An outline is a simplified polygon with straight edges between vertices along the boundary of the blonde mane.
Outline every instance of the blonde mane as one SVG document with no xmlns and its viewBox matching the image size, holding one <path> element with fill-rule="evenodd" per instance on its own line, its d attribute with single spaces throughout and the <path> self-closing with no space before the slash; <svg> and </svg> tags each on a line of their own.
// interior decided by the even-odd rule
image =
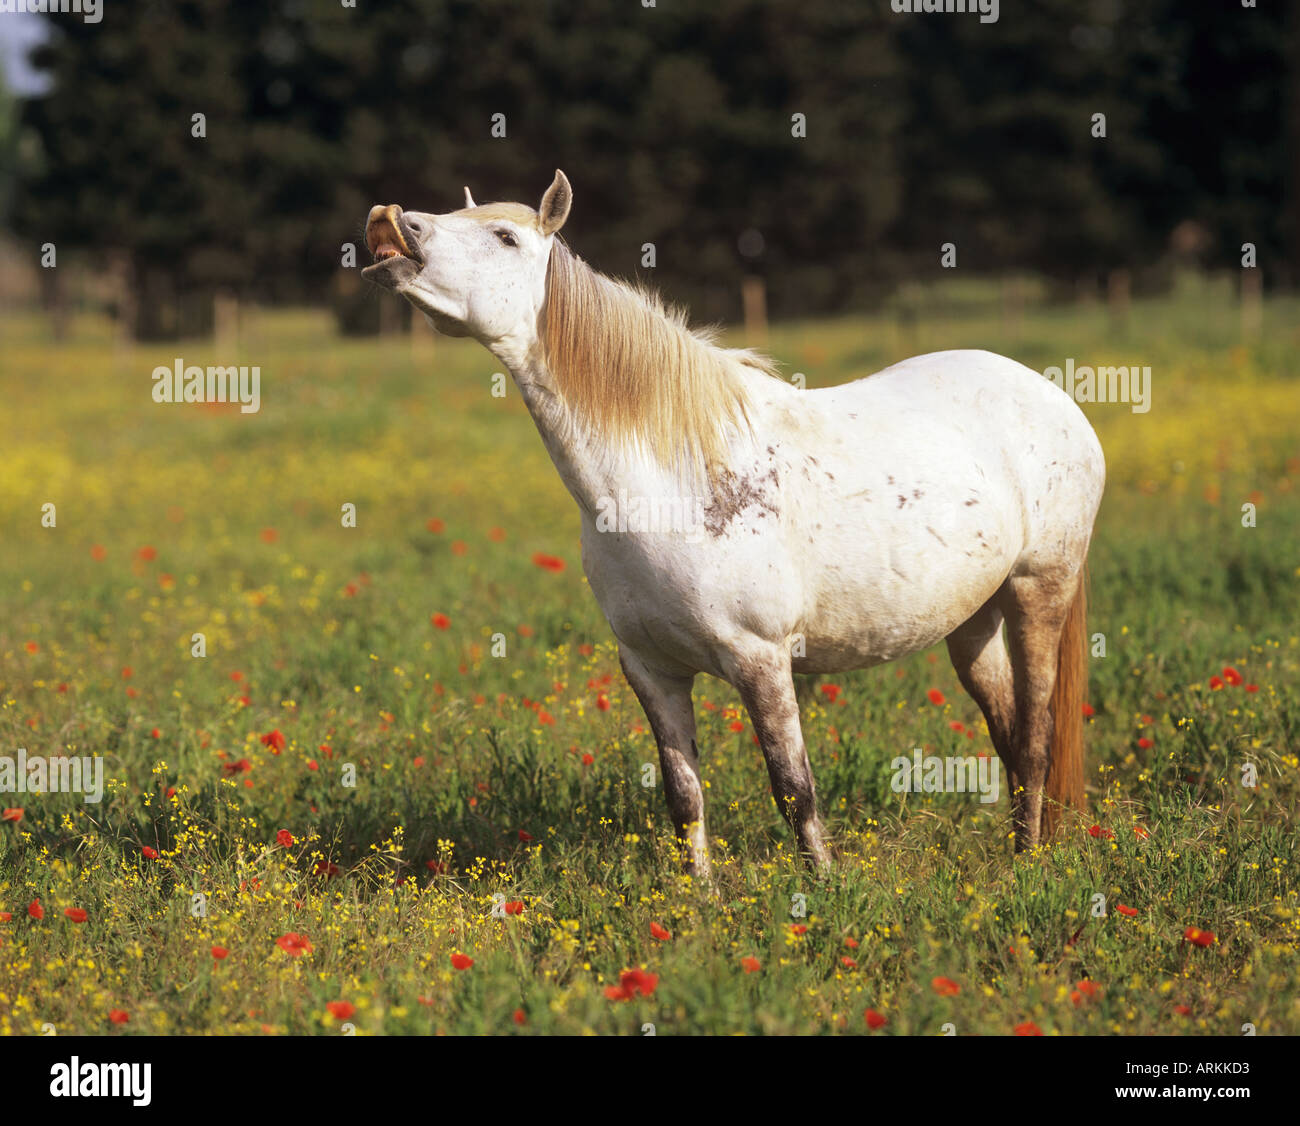
<svg viewBox="0 0 1300 1126">
<path fill-rule="evenodd" d="M 656 294 L 604 276 L 592 270 L 557 238 L 550 254 L 541 337 L 544 361 L 559 394 L 578 418 L 615 444 L 640 448 L 672 472 L 710 481 L 725 460 L 728 431 L 748 431 L 750 402 L 739 365 L 747 365 L 773 377 L 776 373 L 771 360 L 748 351 L 725 349 L 714 344 L 710 333 L 689 330 L 683 311 L 666 306 Z"/>
</svg>

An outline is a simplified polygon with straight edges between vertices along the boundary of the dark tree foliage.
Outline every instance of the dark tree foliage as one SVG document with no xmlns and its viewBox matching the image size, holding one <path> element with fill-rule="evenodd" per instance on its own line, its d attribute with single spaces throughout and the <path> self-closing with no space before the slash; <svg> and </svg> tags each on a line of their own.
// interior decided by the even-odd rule
<svg viewBox="0 0 1300 1126">
<path fill-rule="evenodd" d="M 342 243 L 360 244 L 365 215 L 374 201 L 437 211 L 459 207 L 463 183 L 480 199 L 537 200 L 558 165 L 576 187 L 567 240 L 600 270 L 648 279 L 705 319 L 735 317 L 743 275 L 763 275 L 774 316 L 861 308 L 904 278 L 937 275 L 940 244 L 956 242 L 963 271 L 1028 270 L 1068 282 L 1123 266 L 1158 281 L 1174 228 L 1190 219 L 1204 234 L 1195 249 L 1207 265 L 1234 266 L 1241 241 L 1256 242 L 1269 273 L 1284 280 L 1300 189 L 1288 176 L 1287 130 L 1296 131 L 1295 28 L 1266 0 L 1257 9 L 1157 0 L 1138 6 L 1107 0 L 1006 0 L 994 25 L 967 14 L 895 14 L 886 0 L 660 0 L 650 9 L 633 0 L 361 0 L 351 9 L 334 0 L 140 0 L 113 6 L 99 25 L 52 15 L 53 39 L 36 60 L 53 78 L 52 92 L 23 106 L 21 128 L 39 141 L 39 156 L 20 171 L 12 225 L 24 237 L 125 264 L 138 303 L 137 332 L 148 337 L 185 329 L 186 321 L 157 312 L 223 290 L 267 301 L 318 300 L 361 289 L 340 265 Z M 1106 138 L 1092 137 L 1092 114 L 1106 114 Z M 194 113 L 206 115 L 206 138 L 191 136 Z M 493 114 L 505 114 L 506 137 L 491 137 Z M 646 243 L 655 245 L 655 269 L 641 268 Z M 806 137 L 793 135 L 794 114 L 806 119 Z"/>
<path fill-rule="evenodd" d="M 1285 94 L 1287 30 L 1282 5 L 1190 4 L 1175 0 L 1129 4 L 1114 0 L 1027 0 L 1014 8 L 1006 2 L 996 25 L 956 16 L 903 18 L 897 45 L 907 79 L 908 126 L 903 130 L 900 169 L 907 197 L 891 239 L 919 254 L 918 269 L 937 262 L 939 243 L 952 240 L 962 251 L 962 263 L 979 269 L 1020 268 L 1071 281 L 1119 267 L 1159 277 L 1175 228 L 1189 221 L 1200 227 L 1200 263 L 1222 269 L 1239 264 L 1242 241 L 1256 242 L 1268 272 L 1295 281 L 1285 264 L 1285 201 L 1300 185 L 1287 183 Z M 1093 114 L 1105 114 L 1105 138 L 1094 137 Z"/>
</svg>

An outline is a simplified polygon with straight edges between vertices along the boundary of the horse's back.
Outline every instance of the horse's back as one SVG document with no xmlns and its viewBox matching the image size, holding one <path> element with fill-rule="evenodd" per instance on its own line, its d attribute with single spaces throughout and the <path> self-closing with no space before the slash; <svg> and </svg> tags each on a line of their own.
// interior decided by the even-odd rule
<svg viewBox="0 0 1300 1126">
<path fill-rule="evenodd" d="M 1098 501 L 1104 478 L 1104 458 L 1094 430 L 1076 403 L 1056 385 L 1020 362 L 984 350 L 952 350 L 915 356 L 858 380 L 808 393 L 817 416 L 838 419 L 839 427 L 862 442 L 876 440 L 879 453 L 909 464 L 951 468 L 958 480 L 975 479 L 995 466 L 1015 477 L 1031 507 L 1061 471 L 1069 476 L 1084 500 L 1095 490 Z"/>
</svg>

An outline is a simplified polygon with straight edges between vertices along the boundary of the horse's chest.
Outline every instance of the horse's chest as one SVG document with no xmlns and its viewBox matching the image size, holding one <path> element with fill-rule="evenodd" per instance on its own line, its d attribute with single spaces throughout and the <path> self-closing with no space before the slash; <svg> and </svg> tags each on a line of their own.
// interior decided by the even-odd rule
<svg viewBox="0 0 1300 1126">
<path fill-rule="evenodd" d="M 601 531 L 588 521 L 583 524 L 583 565 L 592 590 L 619 642 L 647 657 L 658 657 L 661 662 L 716 673 L 717 656 L 736 632 L 739 619 L 772 613 L 763 603 L 786 586 L 774 560 L 780 557 L 769 536 L 757 535 L 723 539 L 708 524 L 681 534 Z"/>
</svg>

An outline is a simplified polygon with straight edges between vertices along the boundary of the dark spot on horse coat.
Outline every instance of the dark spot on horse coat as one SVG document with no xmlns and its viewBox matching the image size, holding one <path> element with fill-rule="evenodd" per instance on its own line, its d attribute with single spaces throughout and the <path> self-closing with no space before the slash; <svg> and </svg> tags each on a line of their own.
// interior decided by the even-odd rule
<svg viewBox="0 0 1300 1126">
<path fill-rule="evenodd" d="M 780 484 L 777 468 L 771 467 L 766 474 L 755 474 L 740 476 L 727 469 L 722 470 L 714 486 L 711 501 L 704 509 L 705 527 L 714 538 L 724 535 L 731 521 L 750 506 L 758 506 L 760 517 L 768 514 L 779 515 L 779 511 L 769 491 Z M 758 530 L 754 528 L 752 532 L 756 535 Z"/>
</svg>

